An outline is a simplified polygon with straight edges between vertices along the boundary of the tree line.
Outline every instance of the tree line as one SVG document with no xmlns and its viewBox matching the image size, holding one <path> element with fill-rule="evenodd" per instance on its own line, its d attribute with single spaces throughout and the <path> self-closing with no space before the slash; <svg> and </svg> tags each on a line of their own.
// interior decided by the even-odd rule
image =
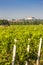
<svg viewBox="0 0 43 65">
<path fill-rule="evenodd" d="M 27 20 L 23 19 L 21 20 L 16 21 L 14 20 L 15 21 L 11 20 L 13 21 L 4 20 L 0 20 L 0 25 L 36 25 L 43 24 L 43 20 L 38 19 L 32 20 Z"/>
</svg>

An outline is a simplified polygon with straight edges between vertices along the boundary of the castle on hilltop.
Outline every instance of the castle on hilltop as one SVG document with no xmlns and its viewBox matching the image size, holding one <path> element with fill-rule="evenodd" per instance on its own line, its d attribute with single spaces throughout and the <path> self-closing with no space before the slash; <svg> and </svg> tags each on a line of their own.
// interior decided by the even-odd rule
<svg viewBox="0 0 43 65">
<path fill-rule="evenodd" d="M 31 17 L 26 17 L 25 20 L 35 20 L 35 17 L 29 16 Z"/>
</svg>

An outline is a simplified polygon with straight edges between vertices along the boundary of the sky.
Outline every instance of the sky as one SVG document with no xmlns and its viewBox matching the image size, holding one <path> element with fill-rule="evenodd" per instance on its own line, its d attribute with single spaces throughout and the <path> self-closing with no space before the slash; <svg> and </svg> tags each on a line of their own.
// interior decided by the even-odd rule
<svg viewBox="0 0 43 65">
<path fill-rule="evenodd" d="M 4 19 L 10 19 L 23 18 L 30 16 L 32 16 L 38 18 L 43 18 L 43 0 L 0 0 L 0 19 L 6 18 Z"/>
</svg>

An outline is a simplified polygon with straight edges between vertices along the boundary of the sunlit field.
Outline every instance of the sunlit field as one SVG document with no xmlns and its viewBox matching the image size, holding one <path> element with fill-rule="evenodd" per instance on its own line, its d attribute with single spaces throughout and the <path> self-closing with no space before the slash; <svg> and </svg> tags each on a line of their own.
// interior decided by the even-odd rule
<svg viewBox="0 0 43 65">
<path fill-rule="evenodd" d="M 25 61 L 27 60 L 29 64 L 30 62 L 30 65 L 32 65 L 36 64 L 38 53 L 38 51 L 40 39 L 41 37 L 43 39 L 43 25 L 11 25 L 9 26 L 0 26 L 0 65 L 11 65 L 12 63 L 12 57 L 13 53 L 12 55 L 13 49 L 13 47 L 15 43 L 14 39 L 17 39 L 16 46 L 17 47 L 16 52 L 15 65 L 25 65 Z M 40 65 L 43 65 L 42 61 L 43 63 L 43 41 L 42 42 L 41 52 L 40 61 Z M 29 54 L 27 51 L 27 47 L 29 43 L 30 47 Z M 29 62 L 29 60 L 30 60 L 30 61 Z"/>
</svg>

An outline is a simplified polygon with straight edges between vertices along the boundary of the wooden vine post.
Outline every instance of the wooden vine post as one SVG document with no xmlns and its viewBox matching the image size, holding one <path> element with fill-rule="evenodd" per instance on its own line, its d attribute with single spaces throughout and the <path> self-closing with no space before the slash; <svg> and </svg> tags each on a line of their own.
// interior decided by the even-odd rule
<svg viewBox="0 0 43 65">
<path fill-rule="evenodd" d="M 27 51 L 29 54 L 30 45 L 28 45 L 27 47 Z M 26 61 L 25 65 L 28 65 L 28 62 Z M 27 40 L 30 42 L 30 39 Z"/>
<path fill-rule="evenodd" d="M 38 65 L 40 65 L 40 54 L 42 42 L 42 38 L 40 38 L 40 42 L 38 52 L 37 64 Z"/>
<path fill-rule="evenodd" d="M 15 39 L 14 38 L 15 43 L 13 49 L 13 54 L 12 61 L 12 65 L 15 65 L 15 61 L 16 51 L 16 44 L 17 40 Z"/>
</svg>

